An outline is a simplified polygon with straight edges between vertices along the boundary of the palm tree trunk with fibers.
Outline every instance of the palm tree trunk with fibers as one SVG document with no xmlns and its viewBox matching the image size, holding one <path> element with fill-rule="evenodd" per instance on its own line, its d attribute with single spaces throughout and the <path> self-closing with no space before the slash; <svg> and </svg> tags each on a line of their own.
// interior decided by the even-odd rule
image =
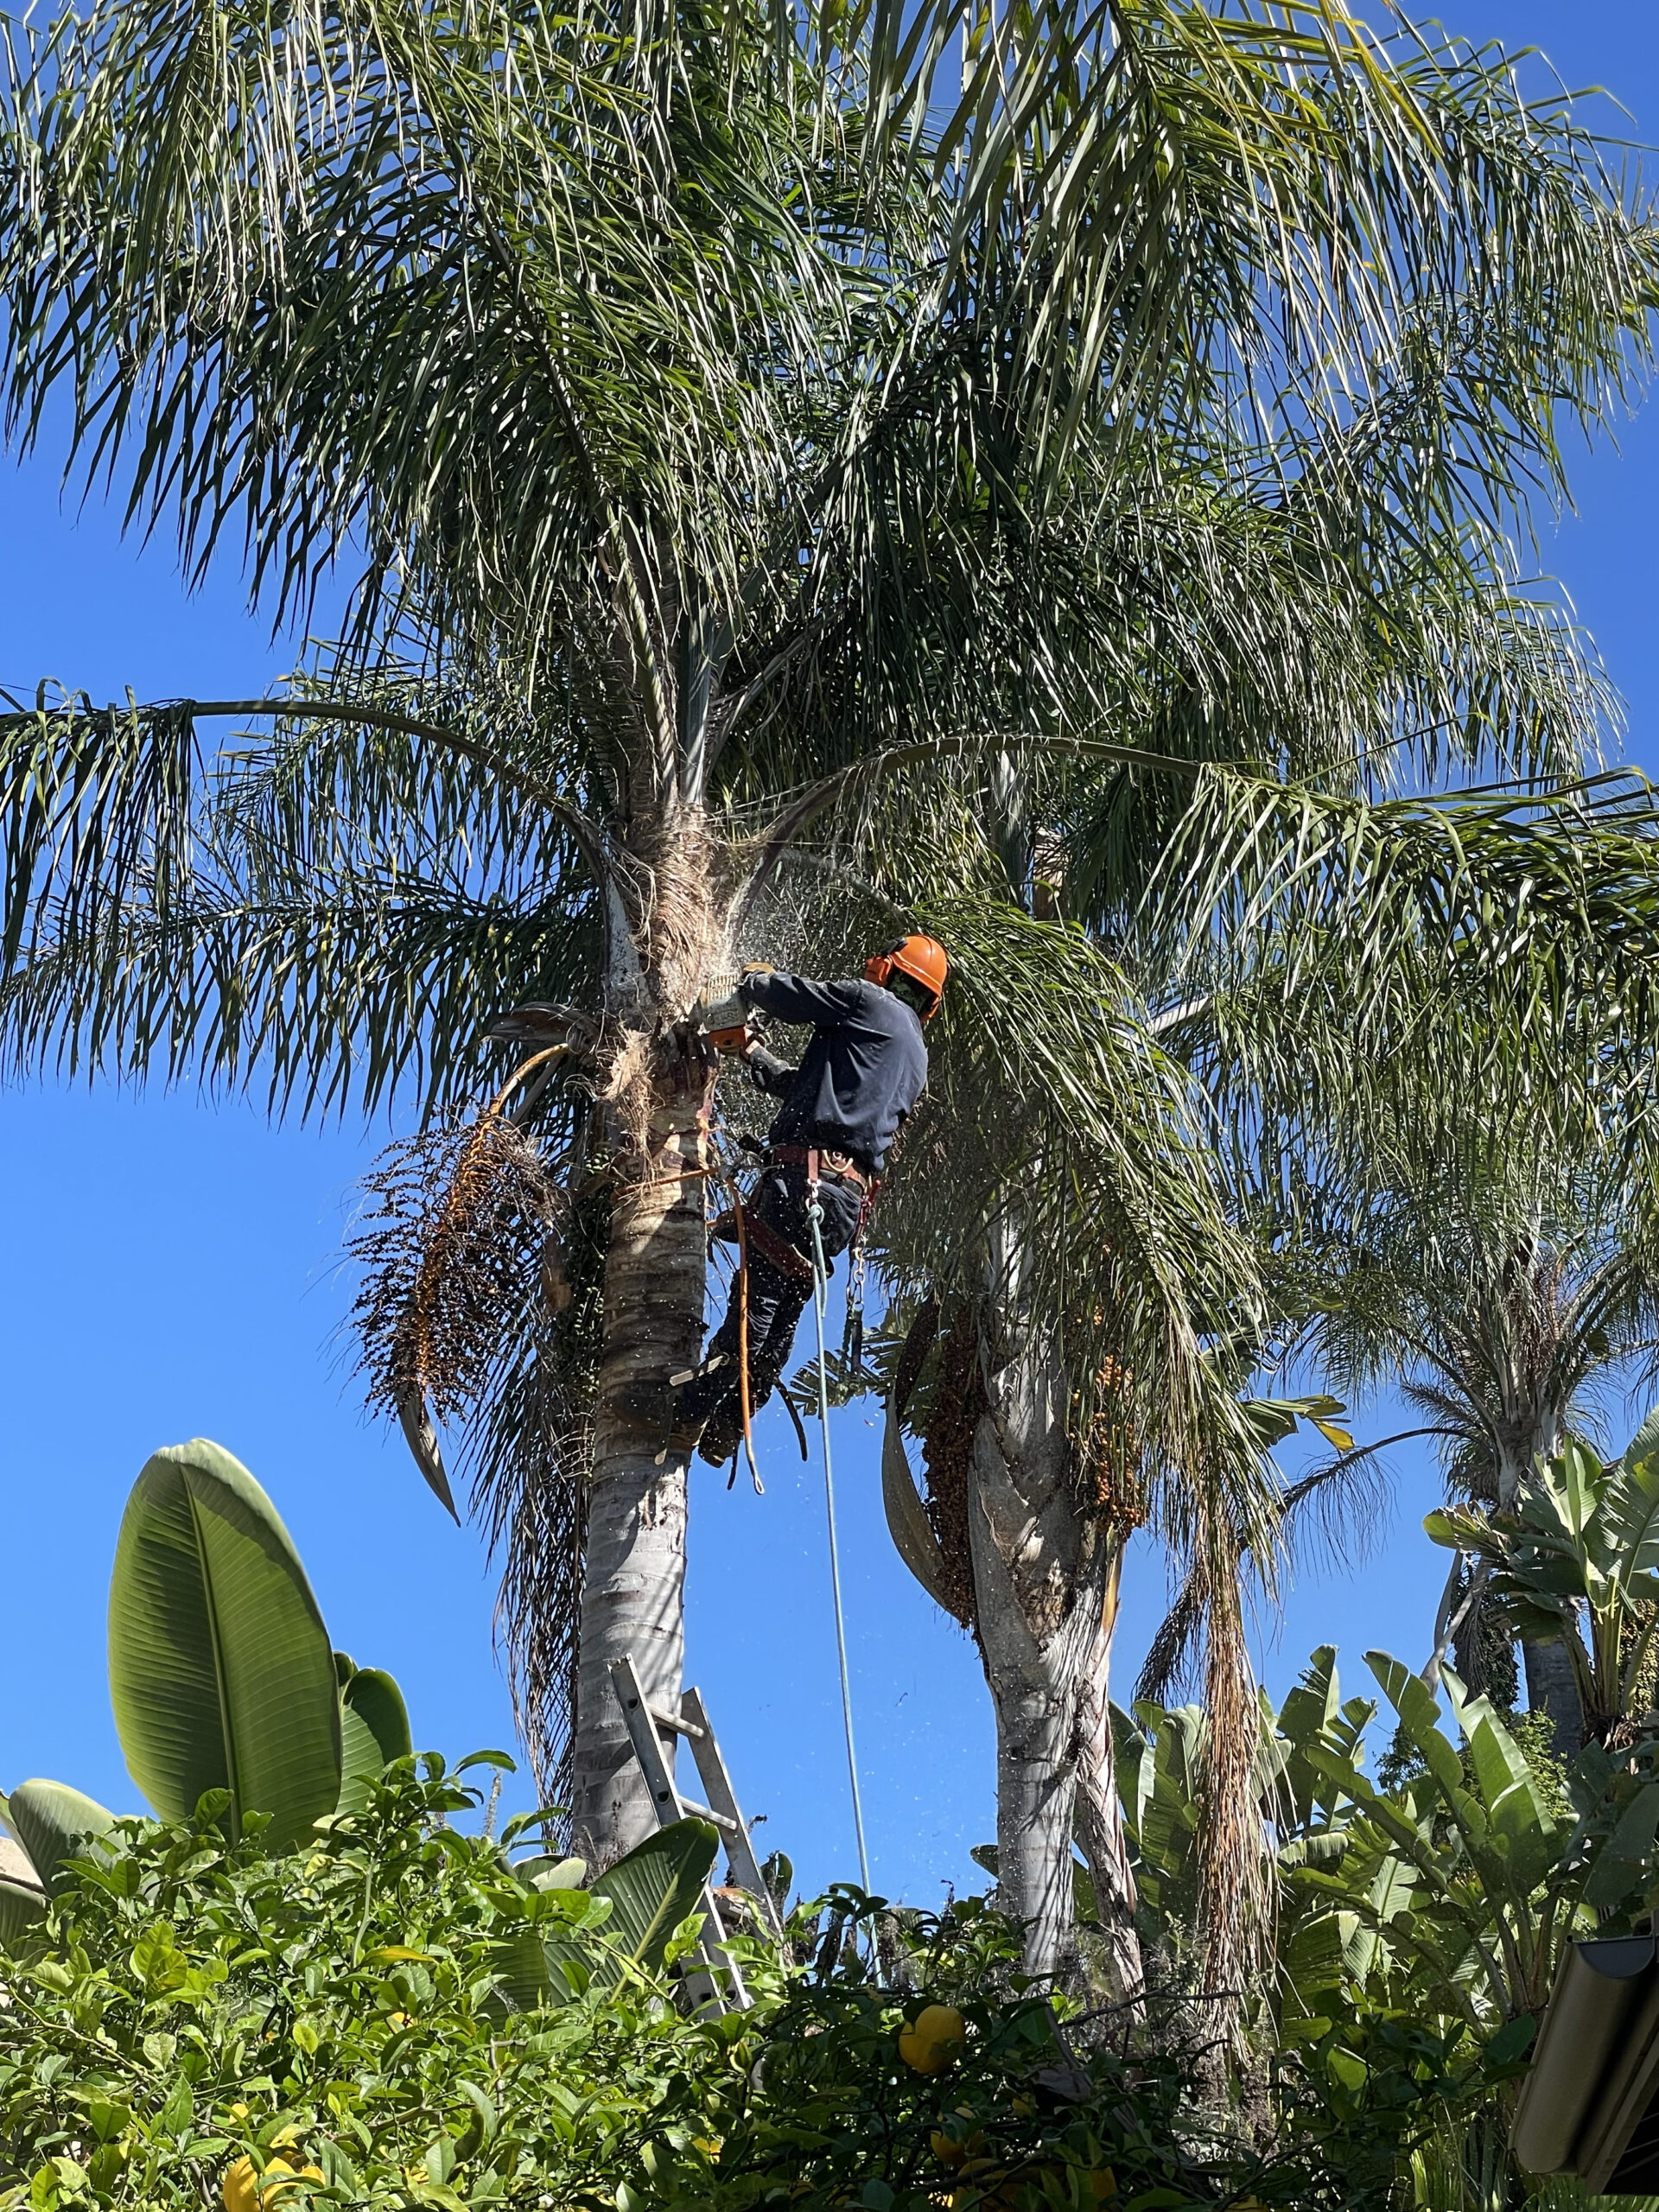
<svg viewBox="0 0 1659 2212">
<path fill-rule="evenodd" d="M 656 1825 L 655 1810 L 632 1752 L 608 1671 L 613 1659 L 631 1655 L 652 1705 L 677 1712 L 682 1681 L 688 1454 L 662 1446 L 661 1421 L 652 1411 L 671 1375 L 696 1363 L 700 1349 L 706 1265 L 703 1183 L 712 1076 L 690 1052 L 677 1055 L 657 1094 L 648 1177 L 617 1190 L 605 1280 L 603 1343 L 595 1413 L 581 1617 L 574 1761 L 571 1848 L 594 1865 L 607 1863 L 643 1839 Z"/>
</svg>

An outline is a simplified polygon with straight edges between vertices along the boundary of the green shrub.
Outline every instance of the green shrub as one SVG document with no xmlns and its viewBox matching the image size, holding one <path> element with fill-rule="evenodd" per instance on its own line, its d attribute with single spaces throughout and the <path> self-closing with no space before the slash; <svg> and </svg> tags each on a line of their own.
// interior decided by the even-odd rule
<svg viewBox="0 0 1659 2212">
<path fill-rule="evenodd" d="M 1183 2207 L 1380 2204 L 1392 2160 L 1467 2084 L 1450 2053 L 1383 2047 L 1364 2079 L 1334 2079 L 1312 2050 L 1280 2082 L 1277 2114 L 1252 2143 L 1203 2109 L 1201 2031 L 1155 2016 L 1126 2060 L 1121 2016 L 1058 2019 L 1047 1998 L 1019 1975 L 1017 1931 L 975 1898 L 937 1916 L 898 1913 L 845 1890 L 794 1920 L 791 1953 L 737 1941 L 755 2006 L 720 2018 L 689 2016 L 671 1971 L 696 1936 L 688 1919 L 648 1968 L 607 1898 L 513 1871 L 500 1845 L 451 1824 L 480 1802 L 464 1775 L 432 1758 L 397 1762 L 357 1813 L 327 1822 L 298 1850 L 268 1854 L 256 1820 L 234 1837 L 222 1792 L 179 1827 L 129 1819 L 69 1867 L 27 1955 L 0 1965 L 0 2208 L 205 2208 L 219 2203 L 227 2172 L 302 2174 L 267 2195 L 265 2212 L 302 2212 L 306 2205 L 543 2207 L 559 2212 L 746 2212 L 760 2206 L 892 2212 L 1177 2211 Z M 931 2002 L 961 2010 L 966 2047 L 943 2074 L 921 2074 L 900 2056 L 899 2033 Z M 515 2010 L 526 1949 L 540 1944 L 556 1969 L 543 2001 Z"/>
</svg>

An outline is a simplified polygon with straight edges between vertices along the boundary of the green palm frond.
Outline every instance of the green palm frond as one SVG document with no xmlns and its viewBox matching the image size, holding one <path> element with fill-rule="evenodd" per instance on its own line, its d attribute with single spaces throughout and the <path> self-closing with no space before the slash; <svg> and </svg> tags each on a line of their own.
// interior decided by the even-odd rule
<svg viewBox="0 0 1659 2212">
<path fill-rule="evenodd" d="M 963 2 L 807 14 L 780 48 L 769 10 L 569 19 L 477 4 L 440 20 L 407 4 L 350 22 L 308 6 L 193 35 L 169 0 L 112 1 L 12 38 L 10 200 L 3 227 L 10 416 L 27 436 L 60 385 L 73 392 L 81 461 L 123 481 L 134 519 L 173 522 L 198 569 L 229 531 L 246 539 L 257 590 L 302 604 L 325 561 L 363 547 L 359 639 L 410 606 L 441 635 L 509 644 L 524 669 L 580 690 L 597 738 L 656 769 L 695 767 L 719 735 L 675 690 L 668 640 L 687 619 L 715 683 L 737 652 L 747 687 L 783 650 L 811 700 L 844 668 L 857 743 L 917 714 L 938 674 L 882 642 L 893 611 L 931 623 L 928 577 L 974 578 L 981 550 L 1072 505 L 1078 441 L 1137 445 L 1147 423 L 1214 440 L 1265 412 L 1280 428 L 1421 376 L 1426 322 L 1455 302 L 1482 323 L 1466 382 L 1440 374 L 1446 412 L 1465 403 L 1462 475 L 1504 511 L 1519 473 L 1556 480 L 1550 407 L 1599 407 L 1643 344 L 1651 241 L 1563 104 L 1528 106 L 1499 57 L 1370 29 L 1331 0 L 1258 16 L 1156 0 L 1099 9 L 1049 6 L 989 34 Z"/>
</svg>

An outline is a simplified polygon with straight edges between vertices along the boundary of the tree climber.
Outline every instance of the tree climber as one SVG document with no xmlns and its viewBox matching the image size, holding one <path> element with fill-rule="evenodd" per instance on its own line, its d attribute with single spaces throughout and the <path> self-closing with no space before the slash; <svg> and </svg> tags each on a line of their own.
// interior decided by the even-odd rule
<svg viewBox="0 0 1659 2212">
<path fill-rule="evenodd" d="M 817 982 L 750 963 L 733 997 L 704 1012 L 704 1025 L 716 1041 L 741 1057 L 753 1082 L 785 1101 L 769 1131 L 766 1166 L 744 1210 L 750 1406 L 758 1410 L 780 1378 L 815 1279 L 809 1206 L 814 1184 L 822 1211 L 819 1230 L 826 1264 L 849 1246 L 884 1170 L 889 1148 L 925 1084 L 928 1056 L 920 1026 L 937 1012 L 948 970 L 947 955 L 934 938 L 912 934 L 866 963 L 865 979 Z M 733 1455 L 742 1433 L 742 1395 L 739 1368 L 741 1287 L 734 1283 L 726 1318 L 709 1343 L 701 1366 L 671 1386 L 670 1440 L 719 1466 Z M 753 1008 L 814 1033 L 798 1068 L 790 1066 L 747 1036 L 747 1018 Z"/>
</svg>

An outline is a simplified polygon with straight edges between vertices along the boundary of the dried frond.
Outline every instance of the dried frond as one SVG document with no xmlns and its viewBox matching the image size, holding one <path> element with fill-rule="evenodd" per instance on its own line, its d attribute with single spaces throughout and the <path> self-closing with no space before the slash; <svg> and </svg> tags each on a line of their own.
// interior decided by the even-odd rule
<svg viewBox="0 0 1659 2212">
<path fill-rule="evenodd" d="M 569 1203 L 550 1177 L 535 1138 L 493 1107 L 469 1124 L 429 1130 L 392 1145 L 364 1185 L 371 1203 L 347 1249 L 365 1275 L 352 1312 L 370 1404 L 393 1413 L 412 1400 L 424 1400 L 439 1422 L 448 1421 L 474 1400 L 493 1366 L 508 1319 L 536 1299 L 547 1239 Z"/>
<path fill-rule="evenodd" d="M 391 1147 L 365 1186 L 371 1201 L 348 1249 L 365 1272 L 353 1313 L 370 1405 L 402 1415 L 411 1405 L 460 1428 L 473 1509 L 504 1561 L 498 1617 L 518 1725 L 544 1802 L 564 1794 L 572 1731 L 591 1405 L 596 1376 L 605 1204 L 598 1195 L 573 1201 L 537 1136 L 507 1116 L 500 1099 L 474 1121 L 432 1130 Z"/>
<path fill-rule="evenodd" d="M 1207 1586 L 1205 1704 L 1209 1724 L 1205 1783 L 1205 1816 L 1198 1829 L 1199 1930 L 1204 1949 L 1204 1988 L 1219 1998 L 1234 1996 L 1242 2012 L 1242 1994 L 1255 1968 L 1269 1926 L 1271 1897 L 1258 1804 L 1256 1767 L 1262 1713 L 1243 1618 L 1239 1560 L 1225 1533 L 1211 1527 L 1203 1570 Z"/>
<path fill-rule="evenodd" d="M 1190 1573 L 1185 1578 L 1174 1601 L 1152 1640 L 1135 1686 L 1135 1700 L 1165 1704 L 1187 1666 L 1194 1643 L 1203 1625 L 1205 1609 L 1202 1576 Z"/>
</svg>

